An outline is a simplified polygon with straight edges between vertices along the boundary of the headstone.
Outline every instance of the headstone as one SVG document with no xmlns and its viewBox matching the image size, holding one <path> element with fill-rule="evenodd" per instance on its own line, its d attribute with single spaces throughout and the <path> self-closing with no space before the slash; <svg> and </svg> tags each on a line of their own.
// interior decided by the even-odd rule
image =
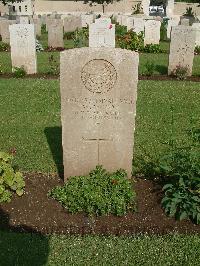
<svg viewBox="0 0 200 266">
<path fill-rule="evenodd" d="M 150 0 L 142 0 L 142 6 L 144 15 L 149 16 L 149 12 Z"/>
<path fill-rule="evenodd" d="M 33 19 L 35 27 L 35 32 L 36 36 L 41 36 L 41 20 L 39 18 L 35 19 L 37 18 Z"/>
<path fill-rule="evenodd" d="M 159 21 L 152 20 L 148 20 L 146 21 L 145 22 L 145 30 L 144 45 L 149 44 L 159 44 L 160 38 L 160 32 L 161 22 Z"/>
<path fill-rule="evenodd" d="M 64 32 L 72 32 L 78 29 L 82 28 L 82 24 L 81 17 L 75 16 L 68 16 L 68 17 L 64 19 Z"/>
<path fill-rule="evenodd" d="M 37 69 L 36 58 L 36 43 L 35 38 L 34 25 L 32 24 L 17 24 L 9 26 L 10 34 L 11 57 L 12 63 L 12 67 L 22 67 L 26 70 L 27 74 L 34 74 L 37 72 L 36 67 Z"/>
<path fill-rule="evenodd" d="M 190 24 L 190 19 L 188 18 L 181 18 L 181 25 L 185 26 L 189 26 Z"/>
<path fill-rule="evenodd" d="M 117 14 L 116 21 L 119 25 L 122 25 L 122 15 L 120 13 L 118 16 Z"/>
<path fill-rule="evenodd" d="M 89 47 L 115 47 L 115 25 L 113 24 L 107 23 L 103 21 L 103 23 L 98 22 L 96 23 L 90 24 L 89 29 Z"/>
<path fill-rule="evenodd" d="M 94 15 L 92 14 L 83 14 L 81 15 L 82 27 L 86 28 L 91 24 L 94 22 Z"/>
<path fill-rule="evenodd" d="M 19 19 L 19 23 L 22 24 L 29 24 L 29 17 L 27 16 L 20 16 Z"/>
<path fill-rule="evenodd" d="M 170 18 L 172 19 L 168 20 L 167 31 L 167 38 L 170 39 L 171 32 L 172 26 L 178 26 L 180 21 L 180 18 Z"/>
<path fill-rule="evenodd" d="M 196 46 L 200 46 L 200 23 L 193 23 L 192 28 L 195 29 L 196 38 L 195 45 Z"/>
<path fill-rule="evenodd" d="M 80 49 L 71 49 L 61 53 L 61 113 L 64 172 L 65 180 L 71 176 L 83 175 L 86 174 L 97 165 L 103 165 L 107 170 L 112 171 L 121 168 L 126 170 L 129 177 L 131 177 L 133 150 L 136 106 L 139 57 L 137 53 L 127 50 L 111 48 L 106 49 L 102 48 L 82 48 Z"/>
<path fill-rule="evenodd" d="M 52 19 L 50 23 L 49 22 L 48 31 L 48 46 L 53 48 L 64 47 L 63 34 L 63 23 L 61 19 Z"/>
<path fill-rule="evenodd" d="M 2 40 L 2 42 L 9 44 L 10 42 L 10 37 L 9 26 L 16 23 L 16 21 L 14 20 L 2 20 L 0 21 L 0 25 L 1 31 L 0 29 Z"/>
<path fill-rule="evenodd" d="M 145 26 L 144 22 L 145 23 L 143 18 L 134 18 L 134 22 L 133 31 L 137 33 L 137 34 L 141 32 L 144 32 L 144 24 Z"/>
<path fill-rule="evenodd" d="M 188 26 L 174 26 L 176 27 L 172 27 L 171 36 L 170 52 L 169 59 L 168 73 L 169 75 L 173 74 L 173 71 L 178 67 L 187 67 L 188 69 L 188 76 L 192 75 L 192 70 L 194 54 L 195 44 L 195 31 L 192 27 Z"/>
<path fill-rule="evenodd" d="M 95 23 L 100 23 L 106 25 L 112 24 L 111 23 L 111 19 L 109 18 L 97 18 L 99 19 L 95 19 Z"/>
<path fill-rule="evenodd" d="M 174 0 L 168 0 L 167 3 L 166 9 L 166 13 L 167 17 L 169 17 L 173 16 L 174 12 Z"/>
<path fill-rule="evenodd" d="M 133 28 L 134 21 L 134 17 L 132 16 L 131 16 L 127 17 L 126 25 L 127 23 L 126 27 L 127 25 L 127 31 L 134 29 Z"/>
</svg>

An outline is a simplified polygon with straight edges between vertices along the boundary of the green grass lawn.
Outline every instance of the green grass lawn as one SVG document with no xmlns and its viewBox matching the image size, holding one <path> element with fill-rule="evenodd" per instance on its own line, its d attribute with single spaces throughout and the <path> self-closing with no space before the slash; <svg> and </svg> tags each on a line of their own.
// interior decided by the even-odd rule
<svg viewBox="0 0 200 266">
<path fill-rule="evenodd" d="M 184 236 L 172 235 L 162 237 L 148 236 L 124 237 L 115 237 L 87 236 L 83 237 L 67 236 L 42 236 L 26 234 L 0 232 L 0 266 L 9 266 L 14 265 L 18 266 L 27 265 L 33 266 L 46 265 L 75 265 L 79 266 L 92 265 L 142 265 L 140 266 L 158 265 L 162 266 L 169 265 L 198 266 L 200 259 L 200 238 L 197 236 Z"/>
<path fill-rule="evenodd" d="M 139 70 L 139 74 L 145 74 L 146 72 L 146 66 L 147 62 L 149 62 L 154 63 L 155 67 L 154 74 L 158 74 L 165 75 L 167 74 L 168 60 L 168 54 L 150 54 L 144 53 L 140 55 Z M 46 74 L 50 71 L 51 67 L 49 63 L 49 59 L 53 54 L 54 60 L 55 58 L 55 63 L 52 64 L 52 67 L 56 66 L 59 70 L 59 52 L 39 52 L 41 53 L 37 53 L 37 57 L 38 73 L 43 74 L 41 73 Z M 4 73 L 11 73 L 11 62 L 10 53 L 4 52 L 0 52 L 0 70 Z M 196 76 L 200 76 L 200 56 L 195 56 L 194 58 L 193 71 L 193 75 Z"/>
<path fill-rule="evenodd" d="M 60 114 L 60 107 L 59 84 L 59 80 L 30 79 L 0 79 L 0 105 L 1 121 L 0 144 L 0 150 L 6 151 L 13 147 L 17 149 L 16 161 L 21 170 L 31 171 L 56 172 L 58 166 L 61 167 L 62 163 L 61 131 Z M 171 135 L 172 123 L 172 110 L 173 108 L 174 126 L 174 136 L 180 139 L 185 139 L 186 130 L 191 128 L 191 117 L 200 117 L 200 110 L 199 83 L 174 81 L 140 81 L 138 88 L 137 113 L 135 139 L 135 156 L 145 152 L 149 154 L 154 158 L 159 154 L 168 150 L 168 146 L 164 142 L 168 141 Z"/>
</svg>

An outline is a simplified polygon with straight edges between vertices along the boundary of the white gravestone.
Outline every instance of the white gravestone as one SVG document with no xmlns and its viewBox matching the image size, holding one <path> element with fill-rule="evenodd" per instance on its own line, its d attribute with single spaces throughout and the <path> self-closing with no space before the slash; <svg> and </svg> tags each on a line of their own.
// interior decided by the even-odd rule
<svg viewBox="0 0 200 266">
<path fill-rule="evenodd" d="M 141 32 L 144 32 L 144 24 L 145 26 L 144 22 L 145 23 L 143 18 L 134 18 L 134 22 L 133 31 L 137 33 L 137 34 Z"/>
<path fill-rule="evenodd" d="M 96 22 L 98 23 L 94 23 L 89 26 L 89 47 L 115 47 L 115 24 L 105 23 Z"/>
<path fill-rule="evenodd" d="M 169 17 L 173 16 L 174 12 L 174 0 L 168 0 L 167 3 L 166 9 L 166 13 L 167 17 Z"/>
<path fill-rule="evenodd" d="M 145 32 L 144 41 L 144 45 L 149 44 L 159 44 L 160 38 L 160 31 L 161 23 L 160 21 L 152 20 L 149 20 L 145 21 Z"/>
<path fill-rule="evenodd" d="M 12 63 L 12 68 L 17 67 L 22 67 L 26 70 L 27 74 L 34 74 L 37 72 L 36 53 L 36 42 L 35 38 L 34 25 L 28 24 L 27 25 L 16 24 L 14 25 L 9 26 L 10 34 L 11 57 Z"/>
<path fill-rule="evenodd" d="M 167 38 L 170 39 L 171 32 L 172 26 L 178 26 L 180 21 L 180 18 L 170 18 L 172 19 L 168 20 L 167 31 Z"/>
<path fill-rule="evenodd" d="M 94 15 L 92 14 L 83 14 L 81 15 L 82 27 L 86 28 L 91 24 L 94 22 Z"/>
<path fill-rule="evenodd" d="M 27 16 L 20 16 L 19 19 L 19 23 L 22 24 L 29 24 L 29 17 Z"/>
<path fill-rule="evenodd" d="M 10 42 L 10 37 L 9 26 L 16 23 L 16 21 L 12 20 L 2 20 L 1 22 L 0 20 L 0 25 L 1 31 L 0 29 L 2 40 L 2 42 L 9 44 Z"/>
<path fill-rule="evenodd" d="M 35 27 L 35 32 L 36 36 L 41 36 L 41 19 L 37 18 L 34 18 L 33 20 Z"/>
<path fill-rule="evenodd" d="M 110 48 L 106 49 L 102 48 L 82 48 L 80 49 L 71 49 L 61 53 L 61 110 L 64 174 L 65 180 L 71 176 L 86 174 L 97 165 L 103 165 L 107 170 L 112 171 L 121 168 L 126 170 L 131 178 L 133 151 L 136 105 L 139 57 L 137 53 L 122 49 Z"/>
<path fill-rule="evenodd" d="M 127 21 L 127 31 L 134 29 L 133 28 L 134 21 L 134 17 L 132 16 L 130 16 L 128 17 L 126 23 Z"/>
<path fill-rule="evenodd" d="M 48 47 L 56 48 L 60 47 L 62 48 L 64 47 L 63 34 L 63 23 L 61 19 L 52 19 L 50 23 L 49 21 L 48 32 Z"/>
<path fill-rule="evenodd" d="M 196 46 L 200 46 L 200 23 L 193 23 L 192 28 L 195 29 L 196 38 L 195 45 Z"/>
<path fill-rule="evenodd" d="M 183 25 L 179 26 L 172 27 L 171 35 L 170 52 L 169 57 L 168 74 L 171 75 L 177 67 L 185 67 L 188 69 L 187 74 L 188 76 L 192 75 L 192 70 L 194 54 L 195 44 L 195 31 L 192 27 L 188 26 L 181 26 Z"/>
</svg>

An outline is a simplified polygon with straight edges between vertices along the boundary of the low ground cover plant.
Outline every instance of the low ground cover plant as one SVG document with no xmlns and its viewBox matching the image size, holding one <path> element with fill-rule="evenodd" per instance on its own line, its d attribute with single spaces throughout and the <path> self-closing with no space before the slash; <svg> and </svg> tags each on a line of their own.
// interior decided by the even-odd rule
<svg viewBox="0 0 200 266">
<path fill-rule="evenodd" d="M 125 171 L 121 169 L 115 172 L 111 173 L 107 172 L 102 166 L 97 166 L 96 169 L 92 170 L 88 175 L 84 176 L 77 176 L 69 178 L 69 179 L 64 186 L 60 186 L 55 188 L 50 191 L 48 195 L 58 201 L 71 213 L 84 212 L 90 215 L 101 215 L 112 214 L 120 216 L 124 215 L 130 210 L 135 210 L 135 193 L 133 189 L 132 182 L 128 179 Z"/>
<path fill-rule="evenodd" d="M 26 71 L 23 66 L 21 67 L 14 67 L 13 72 L 13 76 L 16 78 L 21 78 L 25 77 L 26 73 Z"/>
<path fill-rule="evenodd" d="M 7 153 L 1 152 L 0 153 L 0 203 L 5 202 L 10 202 L 14 191 L 18 196 L 22 196 L 24 192 L 25 183 L 22 174 L 12 165 L 13 156 Z"/>
<path fill-rule="evenodd" d="M 3 52 L 4 51 L 5 52 L 10 51 L 10 45 L 6 43 L 0 41 L 0 51 Z"/>
<path fill-rule="evenodd" d="M 185 80 L 187 78 L 189 70 L 188 71 L 188 67 L 184 67 L 179 65 L 173 70 L 172 76 L 176 77 L 178 80 Z"/>
<path fill-rule="evenodd" d="M 154 54 L 158 53 L 162 53 L 163 51 L 160 46 L 159 44 L 146 44 L 142 50 L 143 52 L 148 53 L 154 53 Z"/>
</svg>

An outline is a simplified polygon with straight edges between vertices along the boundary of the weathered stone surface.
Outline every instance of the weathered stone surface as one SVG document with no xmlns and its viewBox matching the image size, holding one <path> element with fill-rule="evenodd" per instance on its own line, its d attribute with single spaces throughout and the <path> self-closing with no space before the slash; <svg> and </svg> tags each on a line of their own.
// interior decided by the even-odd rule
<svg viewBox="0 0 200 266">
<path fill-rule="evenodd" d="M 77 29 L 78 29 L 82 28 L 82 24 L 81 17 L 75 16 L 69 16 L 65 18 L 64 21 L 64 32 L 72 32 L 76 30 Z"/>
<path fill-rule="evenodd" d="M 2 40 L 2 42 L 7 43 L 9 44 L 10 42 L 10 38 L 9 25 L 15 24 L 17 22 L 14 20 L 1 20 L 0 23 L 0 29 Z"/>
<path fill-rule="evenodd" d="M 144 24 L 145 26 L 144 22 L 145 23 L 143 18 L 134 18 L 134 22 L 133 31 L 137 33 L 137 34 L 141 32 L 144 32 Z"/>
<path fill-rule="evenodd" d="M 195 45 L 196 46 L 200 46 L 200 23 L 193 23 L 192 28 L 195 29 L 196 38 Z"/>
<path fill-rule="evenodd" d="M 63 34 L 63 23 L 61 19 L 51 19 L 50 23 L 49 21 L 48 32 L 48 46 L 54 48 L 60 47 L 64 47 Z"/>
<path fill-rule="evenodd" d="M 97 18 L 99 19 L 95 19 L 95 23 L 101 23 L 103 26 L 103 24 L 106 25 L 110 25 L 111 23 L 111 19 L 109 18 Z"/>
<path fill-rule="evenodd" d="M 9 26 L 10 34 L 11 56 L 12 63 L 12 67 L 24 67 L 24 68 L 28 74 L 32 74 L 36 73 L 37 66 L 36 61 L 36 45 L 35 40 L 34 25 L 32 24 L 17 24 Z"/>
<path fill-rule="evenodd" d="M 37 36 L 41 36 L 41 19 L 37 18 L 34 18 L 33 20 L 35 27 L 35 35 Z"/>
<path fill-rule="evenodd" d="M 167 2 L 166 13 L 167 17 L 172 17 L 170 16 L 174 15 L 174 0 L 168 0 Z"/>
<path fill-rule="evenodd" d="M 190 24 L 190 19 L 188 18 L 181 18 L 181 25 L 185 26 L 189 26 Z"/>
<path fill-rule="evenodd" d="M 82 48 L 65 51 L 61 53 L 61 109 L 63 156 L 65 180 L 71 176 L 86 174 L 97 165 L 102 165 L 107 169 L 111 171 L 121 168 L 125 169 L 128 173 L 129 177 L 131 176 L 133 151 L 133 140 L 135 124 L 138 72 L 138 66 L 139 58 L 138 54 L 127 50 L 111 48 Z"/>
<path fill-rule="evenodd" d="M 115 47 L 115 25 L 113 24 L 108 23 L 108 22 L 103 20 L 102 22 L 99 21 L 89 25 L 89 47 Z"/>
<path fill-rule="evenodd" d="M 29 17 L 27 16 L 20 16 L 19 19 L 19 23 L 22 24 L 29 24 Z"/>
<path fill-rule="evenodd" d="M 195 31 L 192 27 L 188 26 L 183 26 L 182 25 L 173 27 L 172 26 L 171 37 L 170 51 L 169 60 L 168 73 L 169 75 L 173 74 L 173 71 L 178 67 L 188 68 L 188 76 L 192 75 L 192 70 L 194 54 L 195 42 Z"/>
<path fill-rule="evenodd" d="M 144 45 L 149 44 L 159 44 L 160 38 L 160 30 L 161 22 L 159 21 L 152 20 L 148 20 L 146 21 L 145 22 L 145 30 Z"/>
<path fill-rule="evenodd" d="M 167 31 L 167 38 L 170 39 L 171 32 L 172 26 L 178 26 L 178 25 L 180 21 L 180 17 L 175 17 L 177 18 L 170 18 L 172 19 L 168 20 Z"/>
<path fill-rule="evenodd" d="M 81 15 L 82 27 L 87 27 L 94 22 L 94 15 L 92 14 L 83 14 Z"/>
<path fill-rule="evenodd" d="M 149 12 L 150 0 L 142 0 L 142 6 L 144 15 L 149 16 Z"/>
</svg>

